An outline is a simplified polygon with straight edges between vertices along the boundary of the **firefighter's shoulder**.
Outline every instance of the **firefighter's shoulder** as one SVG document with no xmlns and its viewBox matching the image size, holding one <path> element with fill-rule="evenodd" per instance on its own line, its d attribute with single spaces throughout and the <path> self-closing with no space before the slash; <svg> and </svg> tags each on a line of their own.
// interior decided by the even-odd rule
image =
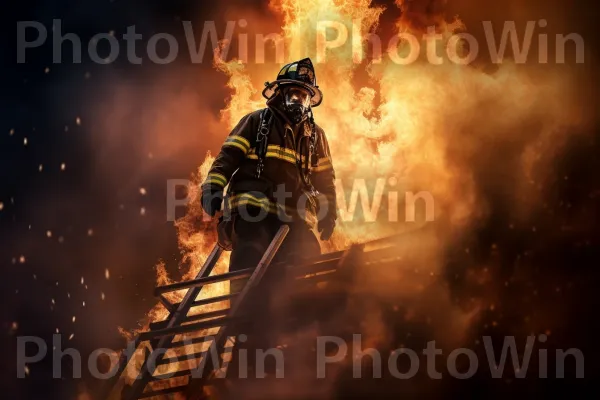
<svg viewBox="0 0 600 400">
<path fill-rule="evenodd" d="M 247 114 L 243 117 L 242 117 L 240 121 L 248 120 L 251 121 L 259 121 L 261 117 L 261 115 L 265 109 L 258 109 Z"/>
</svg>

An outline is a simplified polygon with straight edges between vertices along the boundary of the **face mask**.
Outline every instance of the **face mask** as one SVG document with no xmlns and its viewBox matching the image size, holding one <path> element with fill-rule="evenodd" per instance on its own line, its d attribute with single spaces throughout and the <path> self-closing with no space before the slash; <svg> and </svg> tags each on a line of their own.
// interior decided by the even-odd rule
<svg viewBox="0 0 600 400">
<path fill-rule="evenodd" d="M 294 87 L 285 88 L 284 93 L 284 104 L 285 110 L 288 116 L 293 123 L 296 124 L 302 121 L 310 106 L 311 95 L 309 91 L 301 87 Z"/>
</svg>

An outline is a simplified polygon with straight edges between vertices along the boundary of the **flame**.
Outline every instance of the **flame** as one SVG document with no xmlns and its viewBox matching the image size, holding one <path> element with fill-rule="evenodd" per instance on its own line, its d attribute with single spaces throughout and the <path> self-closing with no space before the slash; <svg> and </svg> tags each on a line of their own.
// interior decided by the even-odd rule
<svg viewBox="0 0 600 400">
<path fill-rule="evenodd" d="M 516 189 L 534 195 L 534 190 L 529 187 L 529 177 L 538 154 L 546 149 L 541 144 L 562 138 L 558 126 L 573 124 L 572 111 L 560 101 L 568 80 L 563 76 L 544 76 L 542 86 L 530 74 L 513 64 L 505 63 L 493 74 L 474 67 L 453 64 L 433 65 L 418 61 L 410 66 L 399 66 L 383 56 L 381 63 L 357 62 L 357 48 L 349 41 L 343 46 L 327 51 L 327 62 L 315 64 L 318 81 L 324 95 L 324 103 L 314 111 L 317 123 L 324 129 L 328 138 L 338 181 L 339 197 L 351 190 L 355 177 L 370 180 L 395 178 L 408 191 L 429 191 L 435 200 L 436 233 L 450 242 L 454 233 L 460 232 L 486 212 L 486 205 L 476 189 L 474 170 L 470 169 L 468 160 L 478 157 L 481 150 L 491 151 L 480 143 L 489 142 L 502 146 L 518 141 L 523 149 L 517 168 L 521 170 L 523 179 L 514 183 Z M 319 34 L 314 28 L 318 21 L 328 20 L 341 22 L 364 43 L 369 34 L 376 31 L 385 8 L 373 5 L 371 0 L 270 0 L 269 8 L 283 20 L 282 32 L 289 61 L 315 54 Z M 223 132 L 232 128 L 246 114 L 265 105 L 259 89 L 261 83 L 272 79 L 276 72 L 272 65 L 244 64 L 238 60 L 222 61 L 217 50 L 214 67 L 227 76 L 232 95 L 222 113 Z M 198 188 L 214 158 L 209 154 L 199 168 L 190 187 L 190 200 L 187 215 L 176 222 L 182 256 L 183 279 L 192 279 L 199 270 L 215 242 L 212 226 L 204 225 L 199 230 L 197 221 L 202 219 Z M 421 35 L 432 25 L 446 38 L 467 28 L 458 18 L 447 20 L 443 11 L 425 14 L 410 7 L 413 2 L 396 0 L 396 4 L 403 12 L 395 25 L 396 33 L 407 32 Z M 323 245 L 329 250 L 344 248 L 351 242 L 360 242 L 414 229 L 409 221 L 391 224 L 387 221 L 363 222 L 359 220 L 352 222 L 341 221 L 331 243 Z M 551 120 L 543 120 L 531 136 L 521 130 L 521 122 L 542 114 L 553 116 Z M 420 251 L 431 253 L 433 262 L 438 264 L 443 242 L 432 240 L 430 244 L 419 246 Z M 216 296 L 229 292 L 226 283 L 204 289 L 200 297 Z M 168 313 L 160 304 L 148 313 L 148 322 L 164 320 Z M 157 283 L 161 285 L 171 283 L 163 264 L 159 264 Z M 227 260 L 223 256 L 213 273 L 222 273 L 228 269 Z M 179 292 L 170 295 L 170 302 L 179 302 L 185 293 Z M 473 317 L 470 312 L 457 319 L 466 325 Z M 224 306 L 219 304 L 193 312 L 205 312 Z M 408 51 L 406 43 L 400 42 L 398 54 Z M 171 365 L 169 373 L 180 366 Z M 410 232 L 406 239 L 410 245 Z"/>
</svg>

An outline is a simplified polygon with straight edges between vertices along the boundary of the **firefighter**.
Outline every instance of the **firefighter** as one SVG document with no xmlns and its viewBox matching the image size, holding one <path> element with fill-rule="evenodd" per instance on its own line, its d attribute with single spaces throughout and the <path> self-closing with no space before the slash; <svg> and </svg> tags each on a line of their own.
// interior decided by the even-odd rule
<svg viewBox="0 0 600 400">
<path fill-rule="evenodd" d="M 317 84 L 314 68 L 310 58 L 284 65 L 274 82 L 266 83 L 262 93 L 265 98 L 267 107 L 244 116 L 225 140 L 202 186 L 202 205 L 206 213 L 213 217 L 224 207 L 224 213 L 218 225 L 219 241 L 225 247 L 231 249 L 230 271 L 256 267 L 281 224 L 286 224 L 291 228 L 276 258 L 320 255 L 320 244 L 313 232 L 315 225 L 321 240 L 330 240 L 336 224 L 336 197 L 334 185 L 335 174 L 326 137 L 322 129 L 314 122 L 312 109 L 321 103 L 323 95 Z M 242 290 L 241 282 L 233 281 L 232 292 Z M 227 186 L 227 194 L 223 202 L 223 190 Z"/>
</svg>

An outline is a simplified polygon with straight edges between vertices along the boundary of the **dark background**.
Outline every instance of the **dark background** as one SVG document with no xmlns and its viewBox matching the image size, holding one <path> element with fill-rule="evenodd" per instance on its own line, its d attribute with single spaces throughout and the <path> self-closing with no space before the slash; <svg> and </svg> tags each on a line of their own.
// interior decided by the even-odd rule
<svg viewBox="0 0 600 400">
<path fill-rule="evenodd" d="M 0 259 L 2 269 L 0 325 L 1 348 L 0 374 L 4 399 L 75 399 L 82 381 L 51 378 L 51 357 L 31 366 L 27 379 L 16 380 L 16 336 L 36 335 L 49 343 L 57 329 L 62 335 L 63 345 L 79 349 L 84 356 L 98 347 L 121 348 L 125 342 L 116 327 L 132 328 L 155 303 L 150 293 L 155 283 L 154 264 L 162 258 L 175 273 L 179 253 L 174 227 L 165 221 L 166 179 L 187 179 L 203 159 L 206 151 L 218 149 L 218 139 L 202 137 L 204 124 L 214 124 L 229 95 L 225 76 L 214 70 L 208 61 L 198 66 L 186 61 L 184 48 L 175 64 L 157 66 L 145 59 L 142 65 L 130 65 L 122 55 L 113 65 L 92 64 L 84 51 L 82 64 L 69 63 L 69 45 L 64 45 L 63 64 L 53 64 L 50 45 L 28 51 L 26 64 L 16 63 L 16 21 L 32 20 L 44 23 L 51 41 L 51 19 L 62 18 L 63 32 L 76 32 L 84 44 L 96 33 L 112 31 L 122 34 L 132 24 L 145 38 L 157 32 L 170 32 L 184 42 L 181 21 L 224 20 L 229 10 L 242 6 L 266 13 L 264 2 L 223 2 L 99 0 L 13 1 L 3 6 L 0 141 Z M 584 210 L 590 218 L 584 228 L 534 244 L 527 236 L 504 232 L 501 212 L 490 218 L 473 238 L 475 248 L 489 248 L 489 243 L 505 243 L 510 249 L 508 258 L 527 246 L 537 249 L 536 263 L 541 280 L 547 269 L 565 282 L 576 281 L 579 286 L 560 300 L 572 313 L 558 337 L 558 345 L 581 347 L 586 357 L 586 381 L 551 382 L 532 388 L 517 386 L 514 392 L 551 394 L 559 389 L 571 394 L 591 385 L 597 374 L 597 337 L 598 239 L 600 232 L 596 224 L 600 186 L 596 175 L 600 168 L 597 129 L 585 138 L 569 144 L 569 150 L 557 161 L 556 176 L 570 176 L 548 189 L 551 200 L 568 202 L 573 209 Z M 198 125 L 196 139 L 182 138 L 175 122 L 170 141 L 186 145 L 161 146 L 161 141 L 146 136 L 142 110 L 161 101 L 143 96 L 146 90 L 169 81 L 167 95 L 185 91 L 211 112 L 190 122 Z M 566 32 L 580 32 L 593 56 L 580 70 L 582 78 L 590 81 L 584 90 L 592 108 L 597 110 L 597 71 L 599 6 L 594 2 L 576 1 L 528 2 L 521 17 L 525 20 L 560 14 Z M 97 110 L 116 100 L 123 85 L 139 94 L 126 99 L 122 118 L 127 128 L 117 134 L 103 135 L 104 124 L 99 123 Z M 456 1 L 454 6 L 467 23 L 509 17 L 519 2 L 490 2 L 470 10 L 465 1 Z M 458 384 L 455 394 L 467 391 L 490 396 L 485 381 Z M 70 363 L 66 361 L 62 367 L 68 372 Z"/>
</svg>

